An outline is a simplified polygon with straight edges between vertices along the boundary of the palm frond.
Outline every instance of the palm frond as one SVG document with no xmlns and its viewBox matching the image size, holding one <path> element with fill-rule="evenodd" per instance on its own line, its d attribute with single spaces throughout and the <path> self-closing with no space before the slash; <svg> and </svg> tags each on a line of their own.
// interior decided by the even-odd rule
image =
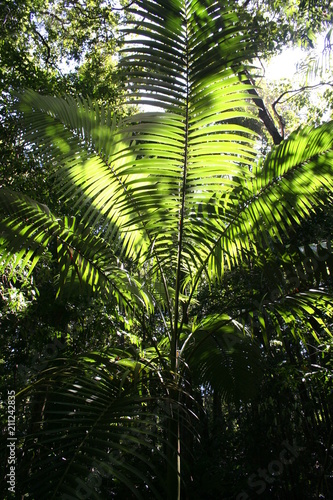
<svg viewBox="0 0 333 500">
<path fill-rule="evenodd" d="M 252 318 L 256 317 L 259 322 L 262 335 L 267 348 L 272 332 L 283 340 L 283 334 L 288 331 L 296 339 L 300 339 L 306 344 L 308 341 L 309 337 L 313 337 L 317 343 L 321 343 L 323 337 L 332 336 L 330 327 L 332 322 L 333 312 L 331 304 L 331 295 L 319 290 L 311 289 L 306 292 L 293 291 L 292 293 L 274 301 L 274 303 L 266 303 L 256 312 L 251 314 Z"/>
<path fill-rule="evenodd" d="M 191 3 L 158 1 L 154 2 L 137 2 L 138 8 L 133 10 L 138 20 L 138 27 L 126 30 L 126 34 L 139 36 L 129 41 L 122 64 L 131 69 L 131 93 L 142 102 L 164 110 L 140 114 L 126 120 L 126 130 L 133 134 L 132 150 L 137 160 L 130 170 L 136 173 L 144 172 L 149 182 L 149 195 L 142 193 L 142 186 L 131 185 L 133 195 L 139 200 L 141 217 L 154 245 L 154 254 L 167 275 L 169 269 L 176 269 L 176 302 L 174 310 L 178 314 L 177 298 L 185 283 L 181 276 L 191 276 L 202 267 L 207 254 L 218 237 L 221 228 L 214 220 L 219 219 L 225 198 L 236 188 L 241 186 L 244 178 L 251 178 L 251 166 L 255 158 L 253 133 L 238 121 L 253 118 L 244 63 L 254 56 L 253 44 L 236 14 L 223 2 Z M 209 219 L 204 211 L 209 210 Z"/>
<path fill-rule="evenodd" d="M 145 498 L 145 492 L 149 491 L 157 498 L 163 498 L 163 474 L 155 469 L 150 455 L 155 441 L 163 442 L 164 438 L 160 425 L 159 408 L 164 395 L 160 394 L 160 403 L 150 395 L 144 384 L 148 382 L 141 374 L 152 372 L 147 363 L 137 361 L 124 352 L 116 350 L 109 353 L 87 353 L 76 360 L 64 359 L 53 360 L 52 365 L 39 374 L 36 382 L 18 395 L 18 401 L 25 413 L 33 416 L 33 427 L 25 438 L 24 455 L 19 465 L 20 489 L 22 494 L 28 492 L 38 498 L 78 498 L 83 492 L 91 498 L 100 499 L 119 494 L 131 494 L 138 498 Z M 165 460 L 164 452 L 168 446 L 165 441 L 161 451 L 155 450 L 155 454 L 160 456 L 160 464 Z M 148 386 L 152 391 L 154 382 L 151 376 Z"/>
<path fill-rule="evenodd" d="M 209 386 L 227 401 L 245 401 L 253 396 L 258 391 L 262 374 L 260 364 L 260 352 L 259 345 L 244 328 L 242 324 L 225 314 L 217 314 L 206 317 L 197 327 L 193 333 L 190 345 L 185 348 L 183 354 L 192 374 L 196 384 Z"/>
<path fill-rule="evenodd" d="M 0 229 L 2 237 L 1 247 L 2 267 L 5 267 L 11 258 L 13 270 L 16 265 L 23 265 L 31 259 L 30 273 L 41 256 L 54 247 L 56 248 L 55 255 L 59 265 L 60 277 L 60 290 L 67 284 L 73 284 L 78 280 L 80 284 L 107 296 L 111 294 L 116 297 L 118 303 L 124 305 L 130 310 L 135 308 L 135 304 L 152 309 L 152 300 L 141 284 L 124 269 L 111 245 L 102 238 L 95 235 L 90 228 L 82 225 L 73 217 L 56 217 L 47 207 L 9 189 L 4 188 L 0 189 L 0 206 L 3 217 L 0 223 Z"/>
<path fill-rule="evenodd" d="M 217 223 L 221 231 L 220 235 L 212 245 L 204 264 L 208 268 L 210 276 L 216 276 L 216 268 L 231 267 L 241 262 L 247 253 L 255 253 L 262 248 L 263 243 L 268 247 L 274 239 L 283 243 L 282 238 L 286 233 L 310 215 L 319 206 L 323 204 L 328 192 L 332 189 L 333 173 L 333 158 L 332 121 L 315 129 L 307 129 L 296 132 L 272 151 L 263 164 L 258 163 L 253 170 L 253 177 L 245 181 L 241 189 L 234 191 L 233 196 L 225 197 L 225 205 L 220 219 Z"/>
<path fill-rule="evenodd" d="M 45 167 L 50 168 L 50 174 L 54 176 L 54 186 L 60 196 L 60 202 L 66 202 L 66 207 L 74 214 L 80 210 L 82 223 L 91 226 L 92 230 L 102 233 L 105 239 L 110 239 L 119 256 L 123 258 L 137 259 L 144 253 L 147 246 L 144 236 L 144 229 L 127 185 L 130 180 L 137 183 L 144 178 L 144 173 L 132 175 L 126 165 L 133 163 L 134 158 L 127 146 L 129 139 L 127 133 L 119 130 L 116 117 L 109 109 L 100 109 L 87 100 L 75 100 L 71 97 L 61 98 L 40 95 L 31 91 L 27 91 L 18 97 L 17 109 L 23 113 L 25 127 L 24 136 L 25 140 L 38 149 L 39 156 Z M 134 205 L 135 221 L 129 215 L 130 211 L 124 208 Z"/>
</svg>

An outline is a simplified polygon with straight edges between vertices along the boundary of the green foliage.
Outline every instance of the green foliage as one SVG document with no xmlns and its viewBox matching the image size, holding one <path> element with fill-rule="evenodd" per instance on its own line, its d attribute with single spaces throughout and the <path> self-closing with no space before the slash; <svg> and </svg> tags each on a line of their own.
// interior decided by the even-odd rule
<svg viewBox="0 0 333 500">
<path fill-rule="evenodd" d="M 33 151 L 44 170 L 48 172 L 57 197 L 49 208 L 47 197 L 38 202 L 5 186 L 0 189 L 1 270 L 29 267 L 30 274 L 48 258 L 49 266 L 56 266 L 58 295 L 62 301 L 70 294 L 89 300 L 98 293 L 105 304 L 113 305 L 114 330 L 125 329 L 131 348 L 79 355 L 69 348 L 63 359 L 52 361 L 20 395 L 22 407 L 27 409 L 29 418 L 21 422 L 32 426 L 22 443 L 24 460 L 20 474 L 28 478 L 21 491 L 40 497 L 63 494 L 75 499 L 77 485 L 91 489 L 91 499 L 123 494 L 127 487 L 136 497 L 158 494 L 163 467 L 167 468 L 166 493 L 168 500 L 180 498 L 182 472 L 196 447 L 190 422 L 201 406 L 203 390 L 214 390 L 215 410 L 223 400 L 241 406 L 256 395 L 255 386 L 262 380 L 261 359 L 275 342 L 321 342 L 329 332 L 332 313 L 329 280 L 332 263 L 330 244 L 294 245 L 293 237 L 302 224 L 330 202 L 333 160 L 332 122 L 295 131 L 264 159 L 257 158 L 256 135 L 250 127 L 258 115 L 247 73 L 257 53 L 256 32 L 244 30 L 248 16 L 238 15 L 228 1 L 139 1 L 126 10 L 135 17 L 133 25 L 123 29 L 129 41 L 122 50 L 122 66 L 130 73 L 126 104 L 141 102 L 156 110 L 120 117 L 104 103 L 101 94 L 95 93 L 96 100 L 53 97 L 28 91 L 15 95 L 15 112 L 22 114 L 22 134 L 27 152 Z M 218 287 L 223 299 L 200 309 L 199 299 Z M 94 471 L 108 460 L 106 476 Z M 65 340 L 71 346 L 71 330 Z M 55 467 L 55 474 L 44 475 Z"/>
<path fill-rule="evenodd" d="M 292 43 L 301 45 L 306 48 L 313 47 L 317 34 L 325 30 L 329 30 L 332 18 L 332 6 L 329 1 L 325 0 L 316 1 L 310 0 L 256 0 L 254 1 L 245 1 L 242 6 L 253 15 L 259 24 L 266 32 L 259 34 L 262 42 L 266 48 L 266 52 L 283 49 L 283 47 Z M 266 33 L 269 33 L 268 38 Z"/>
<path fill-rule="evenodd" d="M 33 428 L 28 429 L 28 436 L 25 440 L 24 454 L 20 459 L 20 483 L 18 487 L 23 494 L 27 491 L 35 497 L 57 498 L 60 494 L 67 498 L 76 498 L 83 494 L 95 499 L 119 493 L 119 483 L 124 483 L 136 498 L 143 498 L 143 492 L 138 489 L 137 482 L 145 482 L 155 498 L 162 498 L 164 489 L 161 471 L 155 471 L 156 463 L 149 459 L 148 451 L 154 446 L 160 424 L 158 415 L 164 398 L 161 393 L 158 401 L 147 392 L 146 383 L 153 367 L 139 360 L 135 361 L 124 351 L 114 349 L 107 353 L 93 353 L 82 355 L 77 360 L 60 359 L 39 373 L 35 383 L 17 396 L 22 422 L 29 426 L 28 415 L 33 420 Z M 149 388 L 153 390 L 154 381 L 149 378 Z M 55 385 L 51 395 L 46 393 Z M 27 391 L 29 395 L 29 401 L 24 396 Z M 155 451 L 156 455 L 164 453 Z"/>
</svg>

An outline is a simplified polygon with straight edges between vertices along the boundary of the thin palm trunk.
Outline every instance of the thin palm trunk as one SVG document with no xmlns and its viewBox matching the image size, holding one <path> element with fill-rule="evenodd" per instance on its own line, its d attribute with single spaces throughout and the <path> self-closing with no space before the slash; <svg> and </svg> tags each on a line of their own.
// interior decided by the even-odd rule
<svg viewBox="0 0 333 500">
<path fill-rule="evenodd" d="M 181 492 L 181 459 L 180 424 L 179 403 L 178 376 L 178 358 L 177 341 L 172 344 L 174 351 L 170 353 L 170 371 L 171 383 L 168 426 L 168 449 L 167 478 L 168 500 L 180 500 Z"/>
</svg>

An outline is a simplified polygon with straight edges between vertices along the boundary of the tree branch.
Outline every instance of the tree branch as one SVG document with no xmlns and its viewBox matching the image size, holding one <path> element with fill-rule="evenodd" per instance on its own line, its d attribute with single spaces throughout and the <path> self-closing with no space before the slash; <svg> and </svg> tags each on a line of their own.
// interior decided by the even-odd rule
<svg viewBox="0 0 333 500">
<path fill-rule="evenodd" d="M 254 96 L 253 101 L 259 110 L 259 117 L 263 122 L 267 130 L 271 136 L 275 145 L 279 145 L 284 138 L 283 129 L 281 126 L 282 135 L 278 130 L 271 115 L 265 105 L 262 99 L 255 88 L 255 83 L 247 71 L 245 71 L 249 83 L 253 86 L 253 89 L 249 90 L 249 93 Z M 282 124 L 279 118 L 280 126 Z"/>
<path fill-rule="evenodd" d="M 120 8 L 118 8 L 112 7 L 112 11 L 122 11 L 127 9 L 132 6 L 135 2 L 137 0 L 133 0 L 131 1 L 126 5 Z"/>
<path fill-rule="evenodd" d="M 69 27 L 70 23 L 67 21 L 68 27 L 64 25 L 66 25 L 66 20 L 64 19 L 63 19 L 54 13 L 51 12 L 47 10 L 42 10 L 39 12 L 43 15 L 49 16 L 53 18 L 58 21 L 64 31 L 69 32 Z"/>
<path fill-rule="evenodd" d="M 326 85 L 333 86 L 333 84 L 331 83 L 321 82 L 321 83 L 311 86 L 305 86 L 298 88 L 300 89 L 287 90 L 282 93 L 272 104 L 272 108 L 275 109 L 276 104 L 278 104 L 284 96 L 290 93 L 295 94 L 296 94 L 309 89 L 313 89 L 323 85 Z M 294 96 L 291 96 L 288 98 L 279 104 L 282 104 L 289 100 Z"/>
<path fill-rule="evenodd" d="M 47 65 L 50 59 L 51 53 L 50 47 L 46 40 L 45 39 L 32 23 L 31 23 L 33 31 L 39 38 L 46 49 L 47 51 L 47 55 L 45 60 L 45 64 Z"/>
<path fill-rule="evenodd" d="M 329 82 L 320 82 L 320 83 L 310 86 L 304 86 L 298 89 L 285 91 L 273 102 L 272 107 L 273 110 L 280 123 L 282 123 L 282 119 L 278 112 L 277 113 L 276 106 L 278 104 L 282 104 L 286 102 L 291 99 L 297 94 L 302 92 L 306 90 L 317 88 L 321 86 L 327 85 L 328 86 L 333 87 L 333 83 Z M 284 101 L 280 102 L 283 97 L 288 94 L 294 94 L 285 99 Z"/>
</svg>

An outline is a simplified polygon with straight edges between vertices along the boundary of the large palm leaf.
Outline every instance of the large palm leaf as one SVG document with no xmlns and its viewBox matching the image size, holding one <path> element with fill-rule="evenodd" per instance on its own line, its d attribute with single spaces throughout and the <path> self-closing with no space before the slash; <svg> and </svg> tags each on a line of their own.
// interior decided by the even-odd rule
<svg viewBox="0 0 333 500">
<path fill-rule="evenodd" d="M 54 360 L 51 365 L 38 374 L 36 381 L 17 396 L 22 418 L 18 419 L 17 426 L 20 431 L 29 414 L 31 425 L 25 430 L 24 449 L 17 472 L 19 479 L 19 491 L 23 496 L 27 492 L 35 498 L 60 498 L 74 499 L 84 495 L 90 498 L 103 498 L 116 495 L 132 495 L 136 498 L 144 498 L 145 488 L 141 485 L 147 485 L 154 498 L 163 498 L 165 489 L 161 467 L 167 446 L 162 429 L 160 412 L 167 394 L 160 391 L 158 400 L 152 394 L 156 381 L 153 369 L 154 361 L 135 360 L 128 352 L 114 349 L 108 352 L 87 353 L 74 360 L 65 358 Z M 160 450 L 155 449 L 156 461 L 151 461 L 151 449 L 157 439 L 160 444 Z"/>
<path fill-rule="evenodd" d="M 141 284 L 125 270 L 121 264 L 115 251 L 117 247 L 117 241 L 113 246 L 113 240 L 108 242 L 103 238 L 97 238 L 90 229 L 79 223 L 75 217 L 56 217 L 47 207 L 9 189 L 2 188 L 0 202 L 3 215 L 2 225 L 3 247 L 9 255 L 15 254 L 15 264 L 23 267 L 31 258 L 33 266 L 39 258 L 47 253 L 48 248 L 55 248 L 55 257 L 59 265 L 60 292 L 67 283 L 73 285 L 77 280 L 81 285 L 85 285 L 94 292 L 102 293 L 106 298 L 112 295 L 116 297 L 119 304 L 126 307 L 128 311 L 135 309 L 135 305 L 145 303 L 148 309 L 152 307 L 149 296 L 144 290 Z M 3 266 L 7 265 L 8 258 L 3 262 Z"/>
</svg>

